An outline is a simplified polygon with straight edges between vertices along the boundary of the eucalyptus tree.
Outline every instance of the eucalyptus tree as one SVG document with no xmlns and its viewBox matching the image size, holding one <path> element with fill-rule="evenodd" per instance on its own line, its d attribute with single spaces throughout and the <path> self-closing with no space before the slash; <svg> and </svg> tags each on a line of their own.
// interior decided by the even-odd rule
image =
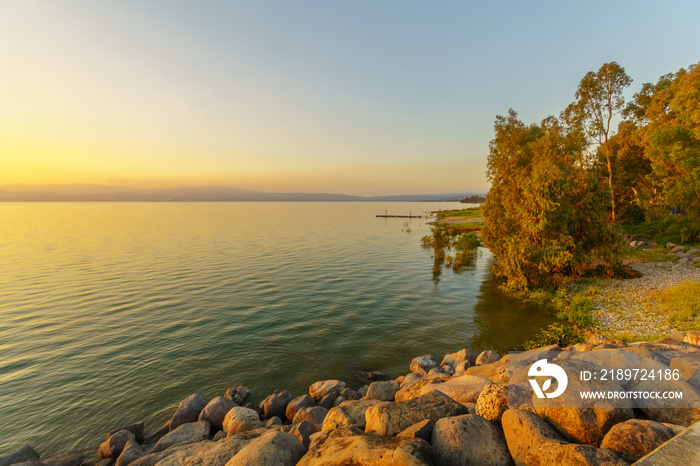
<svg viewBox="0 0 700 466">
<path fill-rule="evenodd" d="M 623 111 L 625 103 L 623 93 L 624 88 L 630 85 L 632 80 L 626 73 L 623 67 L 615 61 L 602 65 L 597 72 L 589 71 L 580 82 L 575 95 L 576 101 L 569 105 L 562 115 L 567 123 L 581 127 L 588 137 L 590 142 L 598 145 L 598 151 L 605 157 L 607 167 L 612 219 L 615 220 L 615 195 L 613 183 L 613 174 L 612 153 L 606 143 L 612 135 L 613 118 Z"/>
</svg>

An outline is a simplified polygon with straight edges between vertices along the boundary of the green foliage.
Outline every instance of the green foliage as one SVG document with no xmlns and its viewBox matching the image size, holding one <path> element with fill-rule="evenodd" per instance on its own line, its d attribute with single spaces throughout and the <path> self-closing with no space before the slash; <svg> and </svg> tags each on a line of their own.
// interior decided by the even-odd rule
<svg viewBox="0 0 700 466">
<path fill-rule="evenodd" d="M 572 297 L 565 310 L 559 312 L 556 316 L 560 319 L 565 320 L 583 328 L 594 326 L 595 321 L 591 314 L 594 309 L 593 300 L 588 296 L 581 294 L 577 294 Z"/>
<path fill-rule="evenodd" d="M 683 281 L 683 282 L 667 289 L 656 291 L 653 298 L 660 303 L 661 307 L 660 312 L 668 316 L 669 324 L 683 330 L 700 330 L 700 282 Z"/>
<path fill-rule="evenodd" d="M 474 232 L 459 233 L 459 229 L 449 224 L 435 224 L 431 229 L 431 235 L 427 235 L 421 238 L 421 242 L 422 246 L 428 248 L 432 247 L 434 260 L 433 271 L 434 278 L 437 279 L 441 273 L 441 266 L 446 263 L 446 266 L 451 267 L 454 271 L 458 271 L 464 266 L 472 263 L 478 252 L 478 248 L 481 242 Z M 455 251 L 454 256 L 447 255 L 444 250 Z"/>
<path fill-rule="evenodd" d="M 446 210 L 442 210 L 435 212 L 438 220 L 442 220 L 449 217 L 462 217 L 471 219 L 472 218 L 478 218 L 482 217 L 481 207 L 474 207 L 472 208 L 460 209 Z"/>
<path fill-rule="evenodd" d="M 511 110 L 507 117 L 498 116 L 495 125 L 495 138 L 491 141 L 487 176 L 493 185 L 482 208 L 486 222 L 481 234 L 485 244 L 498 258 L 494 271 L 507 279 L 507 287 L 521 289 L 529 286 L 559 286 L 565 281 L 565 276 L 581 275 L 586 254 L 594 250 L 603 251 L 621 240 L 607 225 L 606 192 L 601 190 L 596 172 L 585 164 L 585 140 L 581 132 L 564 126 L 559 120 L 549 117 L 539 125 L 526 125 L 517 118 L 517 114 Z"/>
<path fill-rule="evenodd" d="M 574 325 L 567 323 L 554 323 L 541 330 L 530 339 L 526 340 L 522 345 L 524 350 L 528 350 L 550 345 L 556 344 L 563 348 L 584 341 L 588 338 L 588 332 Z"/>
</svg>

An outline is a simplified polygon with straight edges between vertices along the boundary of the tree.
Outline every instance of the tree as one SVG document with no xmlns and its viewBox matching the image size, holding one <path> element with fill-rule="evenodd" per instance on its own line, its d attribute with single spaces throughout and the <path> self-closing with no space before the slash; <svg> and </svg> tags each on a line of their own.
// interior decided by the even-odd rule
<svg viewBox="0 0 700 466">
<path fill-rule="evenodd" d="M 525 125 L 511 109 L 507 117 L 498 116 L 494 125 L 495 137 L 490 143 L 487 176 L 492 185 L 483 207 L 485 225 L 481 233 L 484 243 L 498 259 L 494 272 L 508 280 L 507 287 L 523 288 L 531 284 L 538 286 L 557 283 L 559 277 L 581 273 L 586 253 L 593 251 L 610 238 L 606 231 L 605 192 L 598 187 L 596 172 L 580 162 L 587 143 L 580 131 L 571 130 L 554 117 L 547 118 L 540 124 Z"/>
<path fill-rule="evenodd" d="M 599 152 L 605 157 L 607 167 L 612 219 L 615 220 L 615 195 L 613 183 L 613 174 L 612 155 L 606 143 L 611 135 L 611 128 L 613 117 L 621 112 L 624 106 L 624 98 L 622 94 L 625 87 L 629 86 L 632 80 L 625 72 L 624 68 L 614 61 L 603 65 L 597 72 L 588 72 L 581 81 L 575 95 L 576 101 L 565 110 L 563 116 L 567 123 L 578 126 L 583 129 L 591 142 L 597 144 Z"/>
</svg>

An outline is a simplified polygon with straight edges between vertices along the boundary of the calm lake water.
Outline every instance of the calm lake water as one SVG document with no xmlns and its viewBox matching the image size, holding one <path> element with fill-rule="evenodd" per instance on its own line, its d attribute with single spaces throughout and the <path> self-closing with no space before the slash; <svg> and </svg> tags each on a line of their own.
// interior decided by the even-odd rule
<svg viewBox="0 0 700 466">
<path fill-rule="evenodd" d="M 421 248 L 419 238 L 430 231 L 424 220 L 412 219 L 408 234 L 403 219 L 374 218 L 386 209 L 395 214 L 464 207 L 456 203 L 0 203 L 0 456 L 28 442 L 43 455 L 76 448 L 93 456 L 106 431 L 144 419 L 148 432 L 165 423 L 181 399 L 198 390 L 211 399 L 235 384 L 249 385 L 256 403 L 277 388 L 303 394 L 316 379 L 339 378 L 359 389 L 358 370 L 382 370 L 392 377 L 406 373 L 412 357 L 432 352 L 437 358 L 465 347 L 477 351 L 513 347 L 552 320 L 550 314 L 502 296 L 490 271 L 493 259 L 487 250 L 459 275 L 447 268 L 437 281 L 433 279 L 431 251 Z"/>
</svg>

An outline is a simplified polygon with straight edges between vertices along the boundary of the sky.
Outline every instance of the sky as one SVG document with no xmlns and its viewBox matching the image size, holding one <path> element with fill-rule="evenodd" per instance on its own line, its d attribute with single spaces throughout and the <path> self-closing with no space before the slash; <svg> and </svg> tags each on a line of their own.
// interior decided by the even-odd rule
<svg viewBox="0 0 700 466">
<path fill-rule="evenodd" d="M 630 97 L 646 82 L 700 61 L 700 1 L 567 1 L 269 0 L 230 1 L 132 0 L 0 0 L 0 184 L 94 183 L 141 188 L 218 185 L 272 192 L 325 192 L 366 195 L 469 192 L 488 191 L 485 171 L 495 117 L 513 107 L 524 122 L 531 123 L 559 113 L 572 101 L 580 78 L 607 62 L 617 61 L 634 80 L 626 95 Z"/>
</svg>

